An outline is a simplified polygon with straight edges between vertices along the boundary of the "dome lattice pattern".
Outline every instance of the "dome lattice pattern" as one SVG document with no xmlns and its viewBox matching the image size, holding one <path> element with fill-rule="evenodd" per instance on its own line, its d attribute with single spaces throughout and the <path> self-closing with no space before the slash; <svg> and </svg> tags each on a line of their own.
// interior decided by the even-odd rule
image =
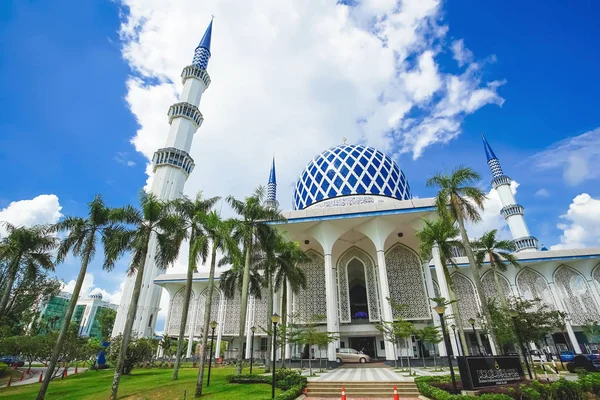
<svg viewBox="0 0 600 400">
<path fill-rule="evenodd" d="M 360 145 L 342 145 L 329 149 L 314 158 L 305 168 L 297 182 L 293 198 L 294 209 L 303 209 L 313 204 L 324 200 L 347 195 L 376 195 L 406 200 L 411 198 L 409 183 L 398 165 L 389 157 L 376 149 Z"/>
</svg>

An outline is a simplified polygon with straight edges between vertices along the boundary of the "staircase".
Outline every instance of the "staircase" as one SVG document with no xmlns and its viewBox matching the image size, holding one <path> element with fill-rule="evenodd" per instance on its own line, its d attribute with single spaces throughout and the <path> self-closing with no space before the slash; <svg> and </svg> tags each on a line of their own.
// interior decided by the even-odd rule
<svg viewBox="0 0 600 400">
<path fill-rule="evenodd" d="M 306 388 L 306 393 L 307 397 L 325 398 L 340 398 L 342 385 L 345 389 L 346 395 L 348 399 L 359 398 L 376 398 L 393 399 L 393 389 L 395 385 L 400 398 L 419 398 L 419 392 L 415 382 L 366 382 L 362 381 L 358 382 L 342 382 L 320 381 L 308 381 Z"/>
</svg>

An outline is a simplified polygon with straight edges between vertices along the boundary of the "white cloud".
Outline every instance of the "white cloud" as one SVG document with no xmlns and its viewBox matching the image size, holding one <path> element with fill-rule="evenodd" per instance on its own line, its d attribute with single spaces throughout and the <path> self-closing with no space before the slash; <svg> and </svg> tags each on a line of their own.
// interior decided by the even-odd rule
<svg viewBox="0 0 600 400">
<path fill-rule="evenodd" d="M 536 154 L 531 157 L 536 166 L 541 169 L 561 169 L 563 174 L 563 178 L 567 184 L 574 186 L 586 180 L 595 179 L 600 178 L 600 169 L 596 167 L 600 162 L 600 128 L 595 129 L 574 137 L 569 137 L 553 144 L 543 151 Z"/>
<path fill-rule="evenodd" d="M 551 249 L 564 249 L 590 247 L 600 247 L 600 199 L 592 198 L 588 193 L 582 193 L 575 197 L 569 207 L 568 212 L 560 217 L 566 222 L 560 223 L 556 226 L 564 232 L 560 237 L 560 243 L 551 247 Z"/>
<path fill-rule="evenodd" d="M 503 208 L 498 192 L 492 188 L 487 194 L 487 199 L 485 200 L 483 209 L 480 213 L 482 220 L 475 224 L 470 223 L 466 225 L 467 230 L 470 238 L 479 238 L 486 232 L 496 229 L 498 230 L 497 239 L 512 239 L 512 236 L 505 220 L 499 211 Z M 519 183 L 515 181 L 511 181 L 511 190 L 514 196 L 516 194 Z"/>
<path fill-rule="evenodd" d="M 537 197 L 546 198 L 550 196 L 550 192 L 546 189 L 544 188 L 542 188 L 535 192 L 535 196 Z"/>
<path fill-rule="evenodd" d="M 39 224 L 49 224 L 56 223 L 62 216 L 61 212 L 62 207 L 57 196 L 53 194 L 43 194 L 29 200 L 23 200 L 11 202 L 8 206 L 0 211 L 0 221 L 5 221 L 17 226 L 31 226 Z M 0 235 L 4 233 L 4 229 L 0 228 Z"/>
<path fill-rule="evenodd" d="M 131 167 L 135 166 L 136 164 L 135 162 L 128 159 L 128 153 L 124 152 L 118 152 L 116 156 L 115 157 L 115 161 L 126 166 Z"/>
<path fill-rule="evenodd" d="M 456 60 L 460 68 L 461 67 L 466 64 L 471 62 L 473 59 L 473 53 L 469 49 L 464 46 L 464 40 L 460 39 L 453 42 L 451 48 L 453 55 L 454 60 Z"/>
<path fill-rule="evenodd" d="M 166 112 L 181 91 L 180 74 L 183 67 L 191 62 L 193 52 L 212 14 L 216 14 L 212 39 L 212 56 L 208 69 L 212 81 L 199 106 L 206 120 L 196 133 L 190 153 L 196 161 L 196 168 L 186 184 L 185 194 L 194 194 L 202 188 L 207 195 L 233 195 L 243 197 L 259 184 L 266 184 L 272 153 L 276 156 L 281 206 L 289 209 L 294 182 L 306 163 L 325 148 L 341 143 L 344 136 L 350 143 L 363 141 L 384 151 L 398 148 L 416 158 L 431 144 L 448 141 L 460 134 L 462 118 L 487 104 L 502 104 L 503 100 L 496 91 L 502 82 L 482 83 L 480 65 L 471 63 L 460 76 L 441 72 L 435 57 L 443 48 L 448 27 L 441 21 L 441 2 L 437 0 L 368 0 L 350 8 L 335 1 L 307 2 L 256 0 L 235 3 L 230 0 L 206 0 L 200 7 L 194 0 L 121 0 L 127 11 L 122 27 L 123 55 L 136 74 L 128 80 L 126 100 L 140 127 L 131 142 L 149 161 L 156 149 L 164 146 L 169 128 Z M 152 183 L 149 169 L 146 189 Z"/>
<path fill-rule="evenodd" d="M 122 279 L 118 279 L 120 283 L 118 289 L 111 291 L 98 287 L 94 283 L 94 275 L 88 272 L 85 275 L 79 298 L 89 298 L 90 295 L 95 294 L 102 294 L 103 300 L 115 304 L 120 304 L 125 283 L 125 278 L 123 273 Z M 62 290 L 72 294 L 76 283 L 76 280 L 71 280 L 63 285 Z M 119 274 L 119 278 L 121 278 L 121 274 Z"/>
</svg>

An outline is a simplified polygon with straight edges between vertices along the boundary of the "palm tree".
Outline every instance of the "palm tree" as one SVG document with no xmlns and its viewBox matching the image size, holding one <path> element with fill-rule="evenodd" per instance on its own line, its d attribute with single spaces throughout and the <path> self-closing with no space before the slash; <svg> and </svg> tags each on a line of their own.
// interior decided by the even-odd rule
<svg viewBox="0 0 600 400">
<path fill-rule="evenodd" d="M 81 266 L 69 304 L 56 342 L 50 360 L 47 373 L 37 396 L 37 400 L 43 400 L 51 379 L 64 343 L 66 339 L 72 316 L 78 300 L 89 262 L 94 258 L 99 236 L 105 244 L 107 239 L 105 229 L 114 224 L 110 218 L 111 209 L 106 206 L 99 194 L 88 204 L 88 218 L 74 217 L 67 217 L 62 221 L 56 224 L 50 229 L 54 232 L 68 232 L 67 236 L 60 242 L 56 259 L 56 263 L 62 263 L 70 252 L 81 259 Z M 114 263 L 105 267 L 112 269 Z"/>
<path fill-rule="evenodd" d="M 459 231 L 450 218 L 446 217 L 441 217 L 435 221 L 423 220 L 424 226 L 420 231 L 416 232 L 416 236 L 420 239 L 420 253 L 424 259 L 430 259 L 433 247 L 437 244 L 438 246 L 443 272 L 447 283 L 449 296 L 454 315 L 458 326 L 462 352 L 464 356 L 469 356 L 460 310 L 456 301 L 455 288 L 449 272 L 448 265 L 457 268 L 456 264 L 453 257 L 453 250 L 462 248 L 462 243 L 454 239 L 459 235 Z"/>
<path fill-rule="evenodd" d="M 172 213 L 173 202 L 159 200 L 154 194 L 141 193 L 140 210 L 130 206 L 116 209 L 111 212 L 111 218 L 116 221 L 123 221 L 131 227 L 114 226 L 106 229 L 105 233 L 108 239 L 105 245 L 105 265 L 111 265 L 127 251 L 132 251 L 132 262 L 129 270 L 130 274 L 136 274 L 132 296 L 123 333 L 121 346 L 117 360 L 111 391 L 110 400 L 116 400 L 120 380 L 136 314 L 146 261 L 148 256 L 150 240 L 155 238 L 156 248 L 155 262 L 159 268 L 165 269 L 177 259 L 180 245 L 185 236 L 185 221 L 179 215 Z"/>
<path fill-rule="evenodd" d="M 512 265 L 516 268 L 521 268 L 516 256 L 512 254 L 516 249 L 514 242 L 507 240 L 496 240 L 497 230 L 494 230 L 484 233 L 481 238 L 473 243 L 472 246 L 475 250 L 475 257 L 479 267 L 482 267 L 486 255 L 489 259 L 494 279 L 496 288 L 501 304 L 504 309 L 508 309 L 508 304 L 498 275 L 499 271 L 506 272 L 507 268 L 507 263 Z"/>
<path fill-rule="evenodd" d="M 211 248 L 211 259 L 208 283 L 208 288 L 207 299 L 205 304 L 202 341 L 200 349 L 200 362 L 199 371 L 197 379 L 195 397 L 199 397 L 202 395 L 205 360 L 212 305 L 212 300 L 214 288 L 214 280 L 217 251 L 226 252 L 233 254 L 239 251 L 237 244 L 231 236 L 233 225 L 233 220 L 223 221 L 214 210 L 208 214 L 197 214 L 195 218 L 195 222 L 204 228 L 204 233 L 210 242 Z M 214 356 L 209 353 L 209 357 Z"/>
<path fill-rule="evenodd" d="M 6 273 L 7 275 L 4 282 L 4 291 L 0 300 L 0 318 L 5 315 L 10 297 L 18 271 L 22 268 L 31 276 L 36 276 L 41 269 L 54 271 L 54 264 L 51 252 L 56 246 L 57 242 L 56 238 L 52 236 L 47 226 L 21 227 L 17 227 L 7 222 L 3 222 L 2 225 L 5 229 L 7 233 L 5 237 L 0 240 L 0 260 L 4 260 L 7 264 Z"/>
<path fill-rule="evenodd" d="M 282 317 L 282 332 L 286 332 L 287 324 L 288 284 L 289 284 L 292 294 L 296 294 L 302 289 L 306 289 L 307 285 L 307 279 L 303 270 L 297 264 L 307 261 L 310 257 L 304 252 L 303 252 L 296 242 L 286 241 L 282 241 L 278 251 L 279 255 L 274 274 L 274 291 L 282 291 L 281 309 Z M 282 335 L 282 347 L 283 351 L 282 362 L 282 366 L 286 356 L 285 352 L 286 344 L 286 337 Z"/>
<path fill-rule="evenodd" d="M 465 221 L 476 222 L 482 220 L 479 211 L 483 206 L 486 195 L 481 189 L 473 185 L 481 180 L 481 176 L 469 167 L 459 166 L 452 171 L 450 175 L 439 173 L 435 175 L 426 182 L 427 187 L 438 187 L 439 191 L 436 197 L 436 207 L 439 215 L 443 217 L 449 216 L 457 222 L 460 234 L 469 263 L 484 317 L 487 321 L 491 321 L 491 316 L 485 298 L 478 265 L 475 259 L 465 227 Z M 490 330 L 489 335 L 494 344 L 498 346 L 494 331 Z"/>
<path fill-rule="evenodd" d="M 187 323 L 192 286 L 193 273 L 196 271 L 196 267 L 199 260 L 205 263 L 208 255 L 208 241 L 201 224 L 202 218 L 215 204 L 221 198 L 217 197 L 206 199 L 202 198 L 202 193 L 198 193 L 195 200 L 193 201 L 186 197 L 179 199 L 174 202 L 174 207 L 176 211 L 186 222 L 185 230 L 189 236 L 188 266 L 187 271 L 181 320 L 177 348 L 175 364 L 172 379 L 177 381 L 182 356 L 183 346 L 185 339 L 185 330 Z"/>
<path fill-rule="evenodd" d="M 255 240 L 255 236 L 267 227 L 265 222 L 271 220 L 278 220 L 282 219 L 278 211 L 264 205 L 263 202 L 265 193 L 264 188 L 260 187 L 250 196 L 243 201 L 238 200 L 231 196 L 226 197 L 228 202 L 232 208 L 242 219 L 236 221 L 233 236 L 241 242 L 245 258 L 242 279 L 242 285 L 240 307 L 240 314 L 239 337 L 240 343 L 243 343 L 245 339 L 245 332 L 246 316 L 248 297 L 250 278 L 250 272 Z M 237 365 L 236 370 L 237 374 L 241 374 L 243 357 L 242 350 L 237 353 Z"/>
</svg>

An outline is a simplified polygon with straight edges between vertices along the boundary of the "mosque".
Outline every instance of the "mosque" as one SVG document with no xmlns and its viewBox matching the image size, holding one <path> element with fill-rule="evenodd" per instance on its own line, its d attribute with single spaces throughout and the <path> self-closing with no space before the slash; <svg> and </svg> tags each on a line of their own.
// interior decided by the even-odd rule
<svg viewBox="0 0 600 400">
<path fill-rule="evenodd" d="M 287 304 L 287 314 L 297 324 L 306 323 L 316 315 L 322 316 L 320 329 L 339 333 L 339 339 L 321 351 L 309 355 L 336 361 L 336 352 L 344 348 L 360 349 L 374 358 L 391 361 L 399 354 L 420 357 L 420 349 L 416 338 L 395 350 L 376 328 L 376 324 L 397 317 L 387 298 L 409 306 L 402 312 L 402 317 L 420 327 L 440 324 L 439 317 L 433 313 L 430 298 L 441 296 L 449 299 L 447 285 L 436 248 L 430 261 L 418 255 L 419 241 L 415 233 L 423 227 L 423 220 L 437 218 L 434 198 L 413 198 L 408 180 L 394 159 L 374 148 L 355 144 L 344 144 L 324 150 L 311 160 L 299 175 L 293 196 L 293 210 L 282 211 L 285 221 L 272 224 L 291 240 L 297 241 L 310 260 L 300 265 L 308 279 L 307 289 L 295 294 Z M 530 232 L 524 218 L 525 208 L 517 202 L 510 188 L 511 179 L 506 175 L 487 140 L 483 138 L 484 149 L 491 175 L 491 184 L 498 193 L 503 206 L 501 213 L 510 229 L 521 268 L 510 268 L 500 276 L 505 295 L 538 298 L 553 308 L 567 313 L 566 332 L 557 332 L 548 338 L 550 347 L 558 351 L 572 349 L 577 353 L 594 350 L 581 332 L 583 323 L 600 320 L 600 249 L 553 250 L 539 249 L 538 241 Z M 171 199 L 182 195 L 184 183 L 195 165 L 189 153 L 194 134 L 203 121 L 198 107 L 201 96 L 211 82 L 207 72 L 212 31 L 212 21 L 196 50 L 191 66 L 183 68 L 183 89 L 180 101 L 169 109 L 168 116 L 171 125 L 165 148 L 159 149 L 153 159 L 155 175 L 152 189 L 160 198 Z M 217 321 L 215 357 L 233 358 L 241 350 L 248 359 L 253 348 L 255 357 L 261 357 L 268 351 L 266 337 L 260 328 L 252 335 L 251 327 L 266 327 L 269 322 L 266 299 L 249 298 L 246 329 L 243 340 L 239 338 L 240 296 L 226 299 L 219 289 L 217 274 L 212 304 L 211 320 Z M 154 331 L 162 287 L 170 294 L 165 333 L 173 337 L 178 336 L 182 309 L 185 274 L 161 274 L 154 264 L 152 254 L 148 258 L 134 331 L 139 335 L 150 336 Z M 480 306 L 466 257 L 455 257 L 459 268 L 451 271 L 463 320 L 453 322 L 464 325 L 469 347 L 473 350 L 483 345 L 492 353 L 494 349 L 477 324 L 472 331 L 468 320 L 477 316 Z M 208 283 L 206 273 L 195 273 L 192 297 L 185 334 L 191 339 L 200 337 Z M 113 334 L 122 332 L 131 294 L 134 276 L 128 279 Z M 486 297 L 498 297 L 490 267 L 484 267 L 481 273 Z M 268 180 L 268 205 L 277 207 L 275 163 Z M 293 358 L 308 357 L 305 349 L 290 346 L 285 353 Z M 281 315 L 281 295 L 276 293 L 274 311 Z M 435 354 L 446 355 L 444 344 L 440 342 Z M 227 341 L 227 354 L 220 354 L 221 341 Z M 455 340 L 451 340 L 454 354 L 459 354 Z"/>
</svg>

